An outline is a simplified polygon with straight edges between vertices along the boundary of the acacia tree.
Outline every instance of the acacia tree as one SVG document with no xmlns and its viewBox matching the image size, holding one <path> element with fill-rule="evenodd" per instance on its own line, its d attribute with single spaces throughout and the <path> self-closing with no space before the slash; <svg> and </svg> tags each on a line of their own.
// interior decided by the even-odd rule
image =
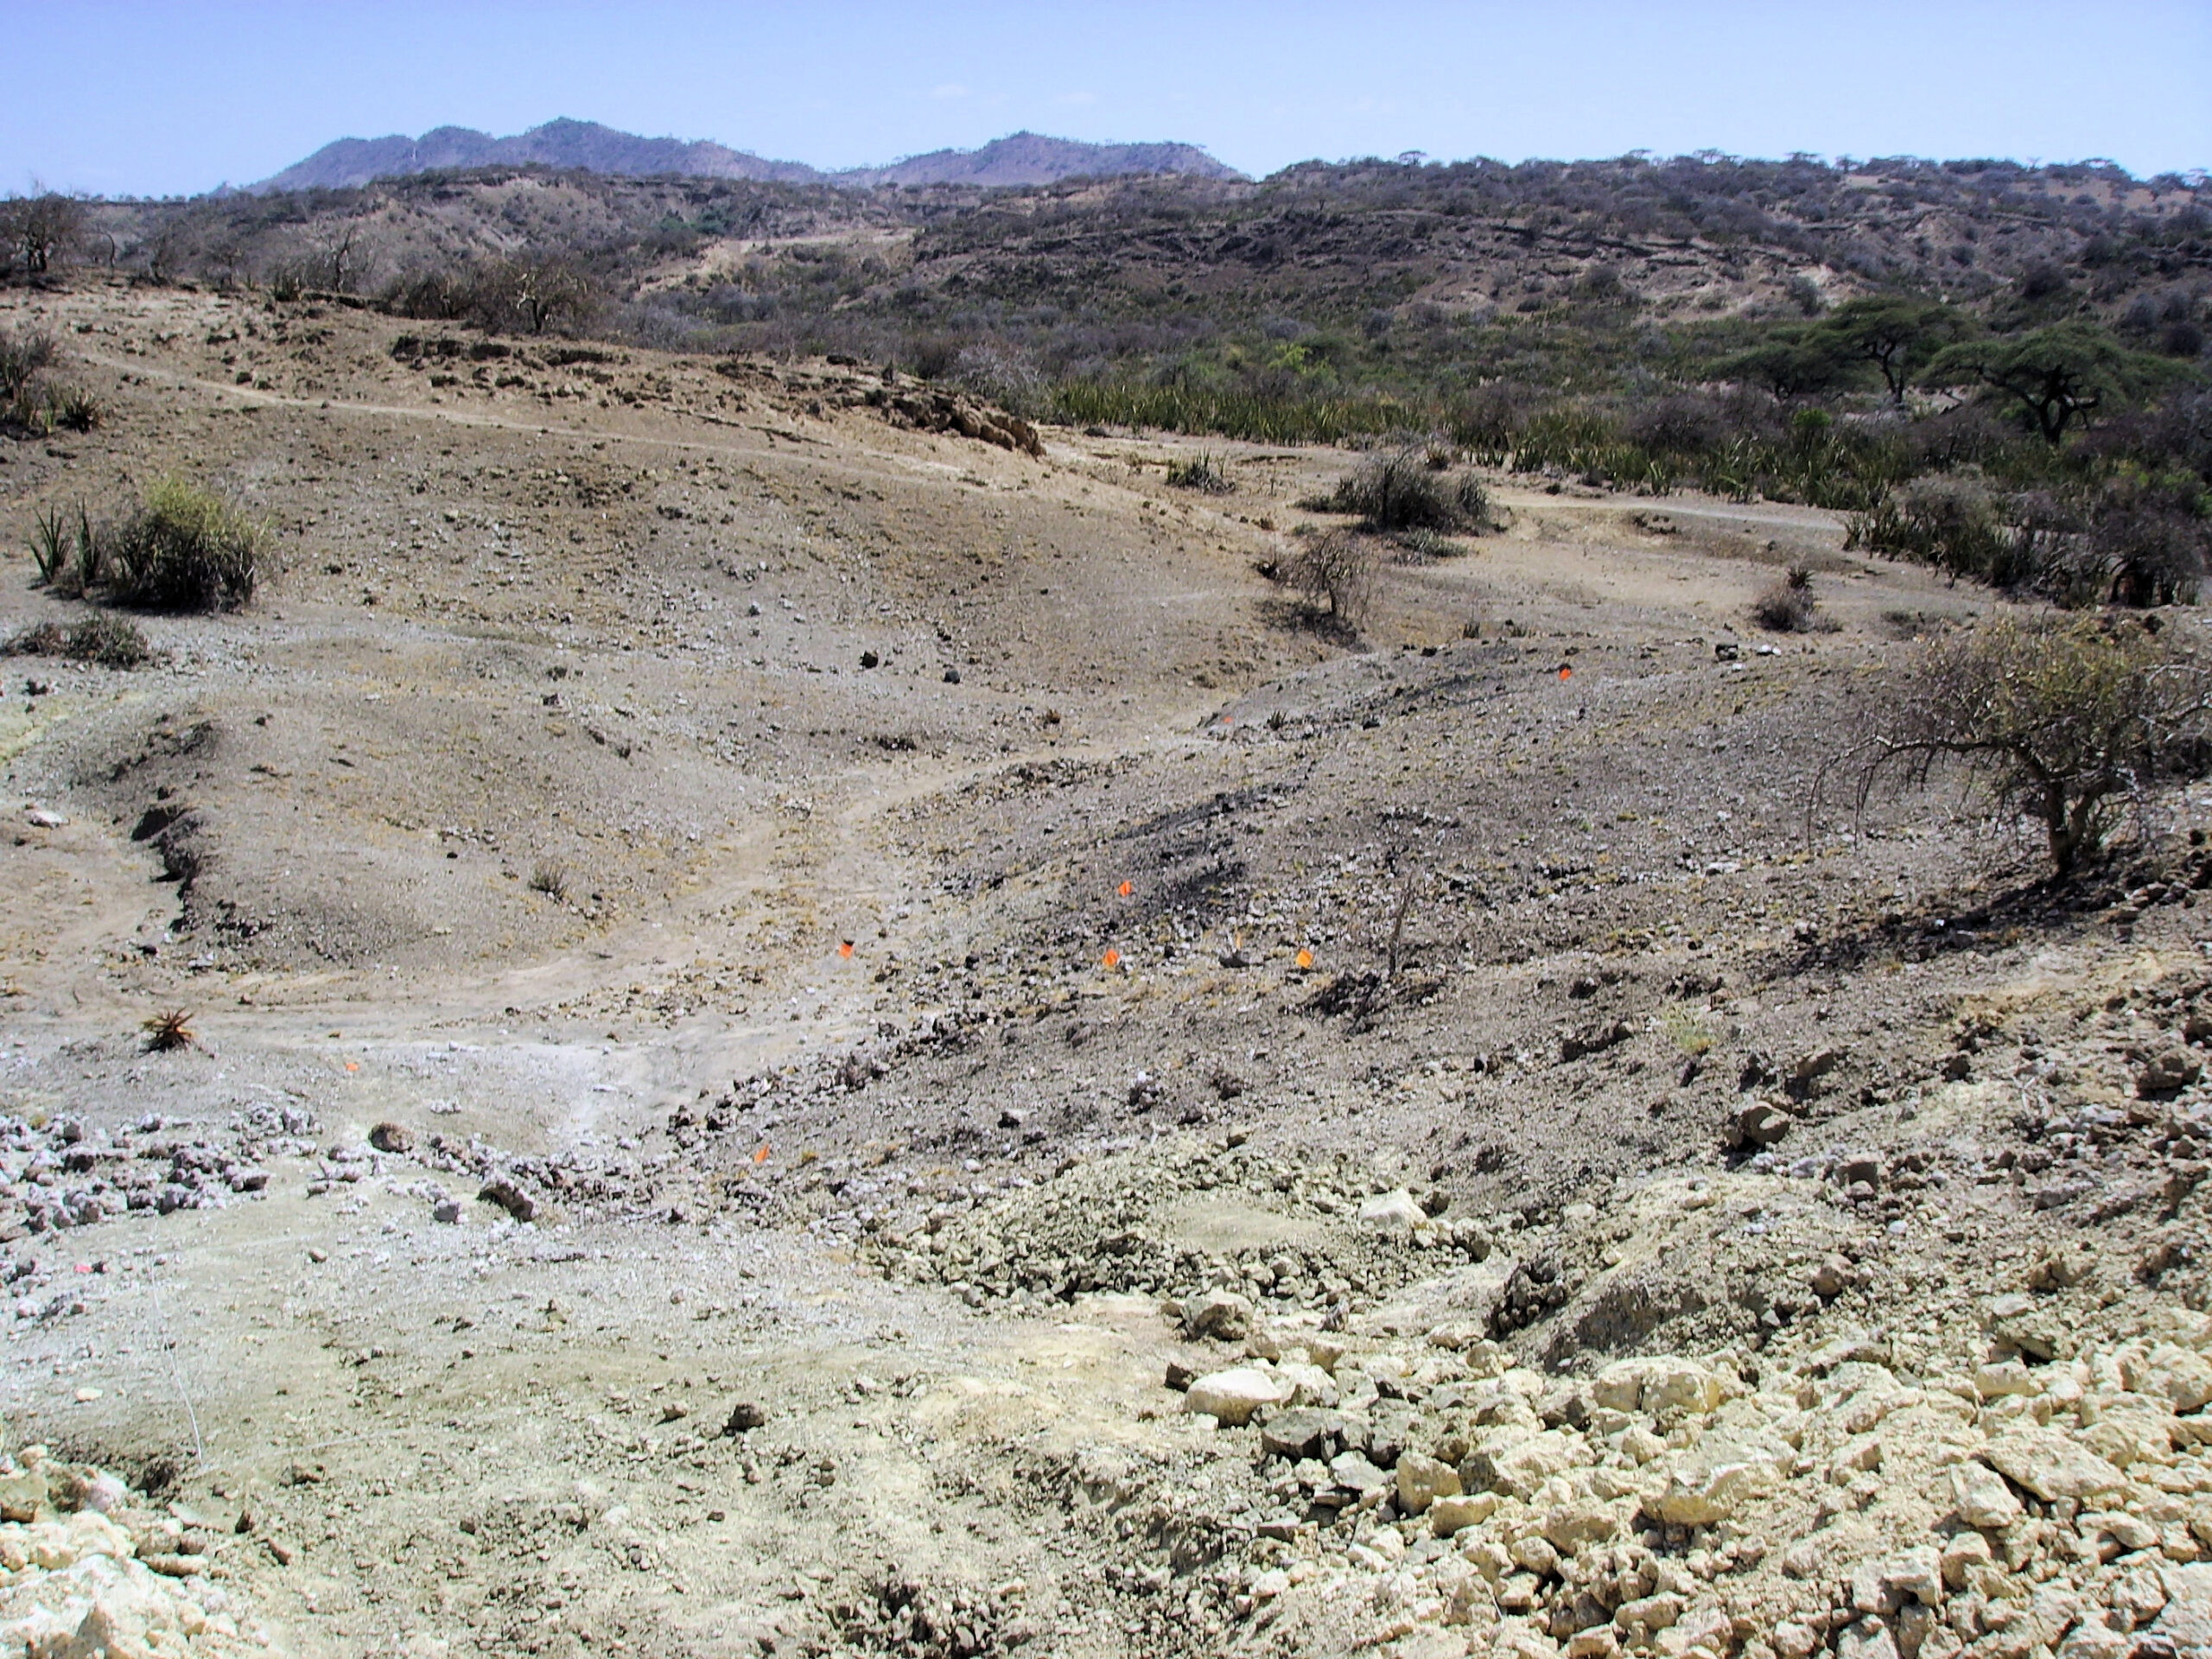
<svg viewBox="0 0 2212 1659">
<path fill-rule="evenodd" d="M 1862 809 L 1883 776 L 1896 773 L 1916 785 L 1942 760 L 1961 763 L 2000 810 L 2031 817 L 2044 830 L 2055 877 L 2063 881 L 2101 850 L 2129 802 L 2140 799 L 2157 778 L 2173 772 L 2212 725 L 2212 675 L 2142 626 L 2078 618 L 2063 620 L 1999 619 L 1928 647 L 1904 691 L 1869 738 L 1821 769 L 1811 798 L 1817 807 L 1827 776 L 1840 766 L 1856 774 L 1856 804 Z"/>
<path fill-rule="evenodd" d="M 1853 356 L 1822 325 L 1778 328 L 1757 345 L 1732 354 L 1716 365 L 1721 376 L 1760 385 L 1784 404 L 1797 397 L 1846 388 L 1859 372 Z"/>
<path fill-rule="evenodd" d="M 1957 342 L 1969 329 L 1968 319 L 1949 306 L 1910 296 L 1891 295 L 1864 297 L 1847 302 L 1818 326 L 1818 331 L 1833 341 L 1838 352 L 1872 365 L 1882 376 L 1893 404 L 1900 405 L 1915 375 L 1943 348 Z"/>
<path fill-rule="evenodd" d="M 2144 387 L 2167 368 L 2160 360 L 2126 350 L 2101 326 L 2070 320 L 2009 338 L 1961 343 L 1937 354 L 1921 374 L 1924 383 L 1948 384 L 1971 378 L 2018 401 L 2046 442 L 2056 446 L 2072 423 L 2100 409 L 2108 397 L 2116 400 Z"/>
</svg>

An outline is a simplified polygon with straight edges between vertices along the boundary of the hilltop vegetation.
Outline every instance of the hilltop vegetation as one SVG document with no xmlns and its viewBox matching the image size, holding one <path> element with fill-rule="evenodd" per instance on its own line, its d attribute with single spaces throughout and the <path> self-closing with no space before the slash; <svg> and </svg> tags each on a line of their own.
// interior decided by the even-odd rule
<svg viewBox="0 0 2212 1659">
<path fill-rule="evenodd" d="M 2069 600 L 2186 596 L 2205 560 L 2212 416 L 2204 390 L 2212 308 L 2212 207 L 2201 175 L 2138 180 L 2105 163 L 2031 168 L 1998 161 L 1758 162 L 1708 156 L 1583 162 L 1306 163 L 1262 181 L 1155 175 L 995 190 L 960 184 L 874 188 L 494 168 L 434 173 L 350 189 L 80 208 L 76 251 L 155 278 L 361 296 L 399 313 L 521 332 L 585 332 L 680 352 L 830 354 L 957 383 L 1029 417 L 1299 442 L 1436 432 L 1489 464 L 1596 485 L 1795 499 L 1857 513 L 1861 543 Z"/>
</svg>

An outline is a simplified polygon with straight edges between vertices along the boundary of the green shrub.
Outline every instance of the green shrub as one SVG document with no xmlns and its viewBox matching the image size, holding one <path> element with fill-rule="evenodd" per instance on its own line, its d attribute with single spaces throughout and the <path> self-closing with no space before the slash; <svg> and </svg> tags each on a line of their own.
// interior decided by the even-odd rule
<svg viewBox="0 0 2212 1659">
<path fill-rule="evenodd" d="M 2015 537 L 2005 520 L 2001 501 L 1978 476 L 1969 474 L 1923 475 L 1848 521 L 1846 544 L 1937 567 L 1952 575 L 1993 582 L 2011 568 Z"/>
<path fill-rule="evenodd" d="M 94 538 L 105 567 L 101 573 L 116 603 L 152 610 L 206 612 L 235 610 L 251 602 L 270 563 L 265 531 L 229 503 L 202 487 L 172 475 L 154 484 L 136 513 Z"/>
</svg>

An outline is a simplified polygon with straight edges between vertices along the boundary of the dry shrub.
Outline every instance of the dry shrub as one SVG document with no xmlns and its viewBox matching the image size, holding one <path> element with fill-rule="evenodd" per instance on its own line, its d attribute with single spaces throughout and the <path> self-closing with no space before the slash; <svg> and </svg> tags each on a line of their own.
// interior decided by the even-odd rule
<svg viewBox="0 0 2212 1659">
<path fill-rule="evenodd" d="M 190 1012 L 179 1008 L 162 1012 L 143 1021 L 142 1027 L 147 1033 L 148 1052 L 168 1052 L 194 1046 L 198 1039 L 188 1023 L 193 1017 Z"/>
<path fill-rule="evenodd" d="M 1201 454 L 1197 459 L 1185 462 L 1170 462 L 1165 480 L 1169 486 L 1209 494 L 1232 493 L 1236 486 L 1211 454 Z"/>
<path fill-rule="evenodd" d="M 1999 619 L 1929 645 L 1872 737 L 1823 768 L 1812 794 L 1817 806 L 1825 779 L 1840 763 L 1856 772 L 1856 801 L 1862 807 L 1882 775 L 1894 772 L 1916 785 L 1944 760 L 1961 763 L 2002 812 L 2031 817 L 2044 828 L 2055 874 L 2063 880 L 2101 851 L 2129 802 L 2141 802 L 2155 782 L 2196 765 L 2212 723 L 2212 673 L 2182 655 L 2146 626 L 2095 619 Z"/>
<path fill-rule="evenodd" d="M 13 330 L 0 330 L 0 401 L 13 402 L 29 386 L 33 378 L 54 361 L 57 351 L 53 335 L 43 329 L 27 327 Z"/>
<path fill-rule="evenodd" d="M 39 623 L 20 632 L 4 646 L 8 654 L 52 656 L 109 668 L 130 669 L 150 660 L 154 652 L 142 630 L 126 619 L 95 615 L 67 626 L 51 621 Z"/>
<path fill-rule="evenodd" d="M 1488 499 L 1479 481 L 1469 474 L 1453 478 L 1437 461 L 1449 458 L 1433 445 L 1408 447 L 1368 461 L 1349 476 L 1325 499 L 1327 510 L 1358 515 L 1368 527 L 1389 531 L 1427 530 L 1446 533 L 1480 528 L 1488 519 Z"/>
<path fill-rule="evenodd" d="M 1752 614 L 1758 626 L 1769 631 L 1781 632 L 1808 632 L 1821 627 L 1827 620 L 1819 614 L 1817 599 L 1811 588 L 1811 573 L 1806 566 L 1794 564 L 1783 578 L 1769 588 L 1753 603 Z"/>
<path fill-rule="evenodd" d="M 1301 592 L 1314 609 L 1348 625 L 1356 626 L 1364 616 L 1370 602 L 1378 562 L 1373 544 L 1364 538 L 1341 530 L 1307 537 L 1281 568 L 1281 579 Z"/>
</svg>

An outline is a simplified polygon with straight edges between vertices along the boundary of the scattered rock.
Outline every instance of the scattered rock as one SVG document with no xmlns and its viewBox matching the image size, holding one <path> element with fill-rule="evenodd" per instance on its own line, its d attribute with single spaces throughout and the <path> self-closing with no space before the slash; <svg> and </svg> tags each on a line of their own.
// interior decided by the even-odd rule
<svg viewBox="0 0 2212 1659">
<path fill-rule="evenodd" d="M 1192 1338 L 1230 1342 L 1244 1340 L 1250 1332 L 1255 1307 L 1245 1297 L 1226 1291 L 1212 1291 L 1199 1298 L 1186 1312 L 1185 1330 Z"/>
<path fill-rule="evenodd" d="M 1254 1367 L 1239 1367 L 1196 1378 L 1185 1394 L 1185 1408 L 1192 1413 L 1213 1416 L 1220 1427 L 1236 1427 L 1248 1424 L 1257 1412 L 1280 1403 L 1284 1396 L 1273 1373 Z"/>
<path fill-rule="evenodd" d="M 2144 1099 L 2162 1099 L 2172 1097 L 2199 1080 L 2203 1072 L 2201 1060 L 2184 1047 L 2172 1046 L 2152 1056 L 2142 1066 L 2137 1076 L 2137 1094 Z"/>
<path fill-rule="evenodd" d="M 1402 1187 L 1367 1198 L 1359 1207 L 1358 1217 L 1363 1225 L 1378 1233 L 1404 1235 L 1427 1224 L 1428 1217 L 1409 1191 Z"/>
<path fill-rule="evenodd" d="M 529 1223 L 536 1217 L 538 1210 L 536 1201 L 511 1179 L 497 1178 L 485 1184 L 477 1195 L 478 1201 L 493 1204 L 505 1211 L 518 1223 Z"/>
<path fill-rule="evenodd" d="M 1989 1465 L 2019 1486 L 2046 1502 L 2061 1498 L 2082 1499 L 2125 1490 L 2127 1483 L 2122 1471 L 2058 1430 L 2029 1425 L 2011 1428 L 1991 1440 L 1982 1454 Z"/>
</svg>

